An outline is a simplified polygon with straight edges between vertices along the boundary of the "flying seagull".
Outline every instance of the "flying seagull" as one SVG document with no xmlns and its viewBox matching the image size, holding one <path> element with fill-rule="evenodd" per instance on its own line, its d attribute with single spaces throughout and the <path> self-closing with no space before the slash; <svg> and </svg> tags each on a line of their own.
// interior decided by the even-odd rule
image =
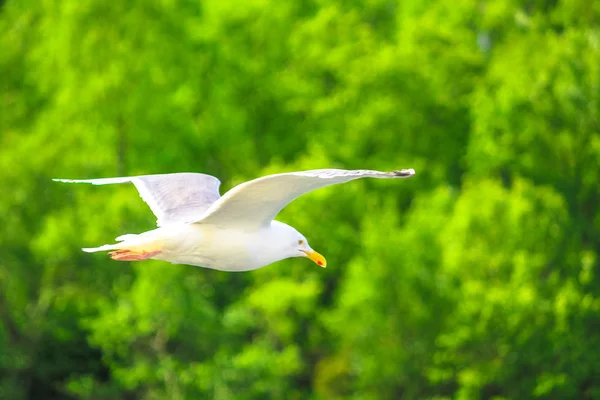
<svg viewBox="0 0 600 400">
<path fill-rule="evenodd" d="M 76 180 L 68 179 L 54 179 L 54 181 L 73 183 L 90 183 L 94 185 L 133 183 L 141 196 L 156 216 L 158 228 L 139 234 L 125 234 L 114 239 L 119 243 L 81 249 L 86 252 L 110 251 L 111 259 L 125 261 L 138 261 L 148 259 L 156 259 L 178 264 L 186 264 L 226 271 L 245 271 L 257 269 L 283 259 L 294 257 L 307 257 L 321 267 L 326 267 L 326 259 L 310 247 L 306 238 L 294 228 L 273 219 L 284 207 L 299 196 L 319 188 L 362 178 L 407 178 L 416 174 L 412 168 L 388 172 L 364 170 L 321 169 L 269 175 L 237 185 L 221 197 L 219 193 L 220 181 L 215 177 L 200 173 L 178 173 L 109 178 Z"/>
</svg>

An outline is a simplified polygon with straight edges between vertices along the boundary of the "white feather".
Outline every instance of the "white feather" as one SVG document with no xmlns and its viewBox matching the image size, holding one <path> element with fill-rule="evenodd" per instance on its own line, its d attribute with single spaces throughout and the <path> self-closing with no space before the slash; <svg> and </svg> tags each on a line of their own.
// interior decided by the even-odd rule
<svg viewBox="0 0 600 400">
<path fill-rule="evenodd" d="M 298 197 L 309 192 L 326 186 L 348 182 L 352 180 L 364 178 L 408 178 L 415 174 L 414 168 L 390 172 L 385 172 L 370 170 L 354 170 L 322 169 L 270 175 L 240 184 L 229 191 L 222 197 L 210 206 L 205 215 L 196 222 L 204 224 L 212 224 L 224 227 L 246 230 L 255 230 L 267 227 L 276 216 L 285 206 Z"/>
<path fill-rule="evenodd" d="M 85 253 L 121 249 L 136 253 L 153 253 L 148 257 L 178 264 L 187 264 L 228 271 L 243 271 L 256 269 L 283 259 L 293 257 L 308 257 L 320 265 L 325 267 L 325 259 L 311 249 L 306 238 L 290 226 L 273 220 L 282 208 L 301 195 L 322 187 L 362 178 L 407 178 L 416 174 L 412 169 L 390 172 L 366 170 L 350 170 L 325 169 L 319 170 L 294 172 L 267 176 L 238 185 L 220 198 L 218 193 L 219 181 L 210 175 L 188 173 L 80 180 L 54 179 L 58 181 L 72 183 L 88 183 L 99 185 L 133 182 L 158 219 L 159 228 L 139 234 L 126 234 L 115 238 L 119 243 L 84 249 Z"/>
</svg>

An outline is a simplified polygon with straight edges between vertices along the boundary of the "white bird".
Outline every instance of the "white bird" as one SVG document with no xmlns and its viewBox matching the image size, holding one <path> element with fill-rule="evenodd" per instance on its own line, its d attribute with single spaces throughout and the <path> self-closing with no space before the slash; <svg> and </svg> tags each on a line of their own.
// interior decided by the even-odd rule
<svg viewBox="0 0 600 400">
<path fill-rule="evenodd" d="M 148 259 L 156 259 L 178 264 L 186 264 L 226 271 L 245 271 L 257 269 L 281 260 L 293 257 L 307 257 L 321 267 L 326 267 L 326 259 L 310 247 L 306 238 L 294 228 L 273 219 L 284 207 L 299 196 L 316 189 L 361 178 L 407 178 L 416 174 L 412 168 L 389 172 L 361 170 L 319 169 L 270 175 L 240 184 L 220 197 L 219 191 L 220 181 L 212 176 L 199 173 L 179 173 L 110 178 L 77 180 L 67 179 L 54 179 L 54 181 L 73 183 L 90 183 L 95 185 L 133 183 L 141 196 L 156 216 L 158 228 L 139 234 L 125 234 L 114 239 L 119 243 L 81 249 L 86 252 L 108 251 L 113 260 L 136 261 Z"/>
</svg>

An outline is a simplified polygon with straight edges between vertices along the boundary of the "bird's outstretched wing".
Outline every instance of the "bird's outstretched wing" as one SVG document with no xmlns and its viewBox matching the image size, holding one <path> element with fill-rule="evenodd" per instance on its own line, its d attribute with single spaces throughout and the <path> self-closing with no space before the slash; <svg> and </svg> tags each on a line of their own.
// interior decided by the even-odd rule
<svg viewBox="0 0 600 400">
<path fill-rule="evenodd" d="M 355 179 L 366 178 L 408 178 L 415 174 L 413 168 L 390 172 L 384 172 L 369 170 L 320 169 L 271 175 L 243 183 L 233 188 L 217 201 L 211 205 L 204 216 L 197 221 L 197 223 L 218 225 L 224 227 L 250 231 L 269 225 L 278 213 L 288 204 L 299 196 L 319 188 L 335 184 L 344 183 Z"/>
<path fill-rule="evenodd" d="M 143 200 L 147 203 L 157 219 L 157 225 L 162 226 L 172 223 L 190 223 L 196 221 L 202 217 L 212 204 L 220 198 L 219 190 L 220 182 L 216 177 L 199 173 L 174 173 L 172 174 L 162 174 L 109 178 L 79 180 L 65 179 L 54 179 L 54 181 L 73 183 L 90 183 L 94 185 L 117 184 L 130 182 L 134 184 Z"/>
</svg>

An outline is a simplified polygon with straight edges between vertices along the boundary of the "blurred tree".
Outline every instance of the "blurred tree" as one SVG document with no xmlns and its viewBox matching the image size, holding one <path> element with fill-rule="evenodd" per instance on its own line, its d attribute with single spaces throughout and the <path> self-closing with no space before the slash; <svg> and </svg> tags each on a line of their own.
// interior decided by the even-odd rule
<svg viewBox="0 0 600 400">
<path fill-rule="evenodd" d="M 600 136 L 598 130 L 600 69 L 600 7 L 593 1 L 361 1 L 302 0 L 298 1 L 141 1 L 0 1 L 0 193 L 0 394 L 0 398 L 175 399 L 353 398 L 357 399 L 600 398 L 598 360 L 600 217 L 599 204 Z M 66 187 L 51 183 L 50 177 L 94 177 L 197 170 L 223 178 L 223 190 L 263 174 L 325 167 L 390 169 L 414 166 L 419 176 L 407 182 L 360 182 L 324 189 L 297 200 L 279 216 L 296 227 L 330 260 L 325 271 L 292 259 L 251 273 L 233 274 L 149 261 L 130 265 L 79 252 L 77 248 L 110 241 L 113 236 L 151 229 L 154 220 L 133 187 Z"/>
</svg>

